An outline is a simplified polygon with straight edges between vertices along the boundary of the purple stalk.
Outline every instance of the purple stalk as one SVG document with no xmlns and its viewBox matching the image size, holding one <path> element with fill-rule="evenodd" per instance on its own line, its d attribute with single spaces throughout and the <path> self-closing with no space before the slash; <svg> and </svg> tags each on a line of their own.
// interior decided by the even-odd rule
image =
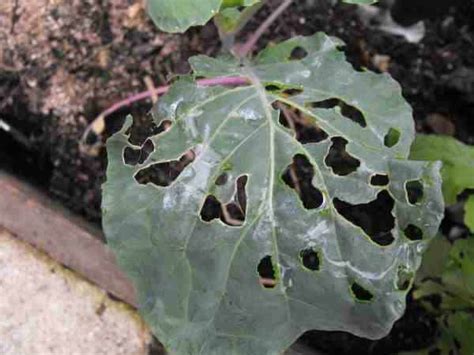
<svg viewBox="0 0 474 355">
<path fill-rule="evenodd" d="M 207 79 L 201 79 L 197 80 L 197 84 L 200 86 L 216 86 L 220 85 L 225 86 L 241 86 L 250 85 L 251 82 L 248 78 L 244 77 L 236 76 L 232 76 L 234 77 L 219 77 Z"/>
<path fill-rule="evenodd" d="M 166 85 L 155 89 L 142 92 L 131 96 L 114 104 L 99 115 L 98 118 L 104 118 L 109 115 L 121 109 L 141 100 L 148 99 L 155 95 L 160 95 L 164 94 L 169 90 L 170 86 Z M 249 80 L 243 77 L 216 77 L 218 78 L 204 79 L 197 80 L 197 84 L 200 86 L 216 86 L 220 85 L 225 86 L 241 86 L 250 84 Z"/>
<path fill-rule="evenodd" d="M 273 23 L 291 4 L 293 0 L 284 0 L 276 10 L 263 22 L 260 26 L 250 37 L 247 41 L 238 51 L 238 55 L 243 58 L 249 54 L 254 48 L 260 38 L 268 29 Z"/>
<path fill-rule="evenodd" d="M 89 124 L 84 133 L 81 140 L 81 145 L 84 145 L 88 135 L 91 130 L 96 130 L 95 127 L 99 127 L 103 131 L 104 123 L 104 119 L 115 112 L 136 102 L 150 98 L 156 95 L 161 95 L 166 93 L 170 89 L 170 85 L 166 85 L 155 89 L 146 91 L 133 95 L 114 104 L 100 114 Z M 219 77 L 207 79 L 201 79 L 196 81 L 199 86 L 244 86 L 250 84 L 250 80 L 244 77 L 234 76 L 230 77 Z M 97 134 L 101 134 L 103 132 L 94 132 Z"/>
<path fill-rule="evenodd" d="M 99 135 L 104 126 L 104 119 L 111 114 L 136 102 L 160 95 L 165 94 L 170 88 L 169 84 L 155 89 L 142 92 L 131 96 L 114 104 L 101 113 L 96 119 L 89 124 L 83 135 L 81 145 L 84 144 L 86 138 L 91 130 L 100 130 L 100 132 L 94 132 Z M 270 15 L 250 37 L 236 53 L 242 58 L 248 55 L 253 49 L 260 38 L 274 22 L 291 4 L 293 0 L 283 0 L 279 7 Z M 196 81 L 199 86 L 216 86 L 220 85 L 225 86 L 240 86 L 249 85 L 250 81 L 248 78 L 235 76 L 233 77 L 219 77 L 208 79 L 201 79 Z M 96 129 L 96 127 L 100 127 L 100 129 Z"/>
</svg>

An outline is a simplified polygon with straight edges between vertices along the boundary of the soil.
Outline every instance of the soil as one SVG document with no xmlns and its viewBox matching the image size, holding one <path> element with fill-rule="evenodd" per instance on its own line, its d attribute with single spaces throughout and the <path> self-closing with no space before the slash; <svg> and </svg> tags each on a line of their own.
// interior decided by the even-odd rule
<svg viewBox="0 0 474 355">
<path fill-rule="evenodd" d="M 94 223 L 100 223 L 101 186 L 106 166 L 105 151 L 103 147 L 93 154 L 79 150 L 79 142 L 88 124 L 104 109 L 123 98 L 147 89 L 147 81 L 156 86 L 167 83 L 174 75 L 190 71 L 186 59 L 195 54 L 216 54 L 220 50 L 218 36 L 212 24 L 180 36 L 158 33 L 146 16 L 140 3 L 127 0 L 16 0 L 0 5 L 0 119 L 12 127 L 8 133 L 0 128 L 0 168 L 7 169 L 39 186 L 72 210 Z M 272 27 L 268 36 L 261 39 L 260 46 L 296 35 L 309 35 L 320 30 L 339 37 L 347 43 L 345 50 L 349 60 L 355 67 L 388 72 L 401 83 L 404 96 L 413 107 L 417 130 L 421 132 L 453 135 L 465 143 L 474 144 L 474 126 L 471 122 L 474 112 L 474 0 L 444 1 L 444 7 L 430 6 L 413 7 L 417 11 L 399 11 L 395 14 L 398 21 L 410 24 L 423 18 L 427 32 L 420 43 L 408 43 L 404 38 L 387 33 L 362 21 L 354 5 L 331 5 L 330 1 L 302 0 L 296 2 Z M 420 349 L 431 343 L 436 335 L 435 321 L 416 302 L 408 301 L 408 310 L 387 338 L 374 342 L 338 332 L 311 332 L 302 337 L 305 342 L 330 354 L 391 354 L 399 351 Z M 103 141 L 120 126 L 127 112 L 134 114 L 137 143 L 150 132 L 150 102 L 140 102 L 107 118 Z M 444 232 L 456 227 L 459 235 L 467 231 L 449 213 L 443 225 Z M 242 34 L 245 38 L 268 14 L 268 9 L 261 12 Z M 302 135 L 311 139 L 311 131 L 303 131 Z M 275 6 L 279 1 L 272 1 L 269 7 Z"/>
</svg>

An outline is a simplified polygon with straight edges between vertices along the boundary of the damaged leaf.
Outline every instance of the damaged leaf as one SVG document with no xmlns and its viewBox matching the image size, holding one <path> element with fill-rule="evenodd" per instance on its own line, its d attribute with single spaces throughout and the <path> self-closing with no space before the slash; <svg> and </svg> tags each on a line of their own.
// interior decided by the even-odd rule
<svg viewBox="0 0 474 355">
<path fill-rule="evenodd" d="M 427 243 L 436 233 L 443 214 L 439 166 L 436 162 L 408 161 L 409 149 L 414 137 L 414 126 L 410 108 L 402 97 L 400 87 L 388 75 L 354 71 L 339 49 L 340 41 L 322 34 L 309 37 L 299 37 L 264 50 L 252 63 L 198 56 L 190 60 L 196 77 L 236 76 L 248 78 L 248 85 L 236 87 L 201 87 L 190 77 L 181 78 L 159 102 L 155 110 L 155 124 L 170 120 L 171 126 L 166 132 L 150 137 L 154 150 L 136 165 L 124 164 L 123 153 L 126 148 L 142 149 L 130 143 L 127 132 L 132 120 L 127 120 L 122 130 L 107 141 L 108 157 L 107 181 L 104 185 L 103 222 L 109 245 L 115 252 L 121 266 L 134 282 L 138 293 L 141 312 L 155 333 L 172 354 L 279 354 L 300 335 L 310 329 L 347 331 L 371 339 L 384 337 L 404 311 L 406 295 Z M 325 134 L 318 142 L 299 142 L 294 131 L 282 124 L 277 102 L 302 113 Z M 138 183 L 136 177 L 151 165 L 168 166 L 181 163 L 181 171 L 169 175 L 169 183 Z M 343 115 L 341 107 L 351 107 L 363 120 L 365 126 Z M 335 138 L 345 142 L 328 159 Z M 327 108 L 317 104 L 331 99 L 343 104 Z M 395 130 L 396 138 L 386 145 L 386 136 Z M 335 168 L 350 163 L 350 169 Z M 416 195 L 409 190 L 416 184 Z M 311 194 L 313 203 L 305 199 Z"/>
</svg>

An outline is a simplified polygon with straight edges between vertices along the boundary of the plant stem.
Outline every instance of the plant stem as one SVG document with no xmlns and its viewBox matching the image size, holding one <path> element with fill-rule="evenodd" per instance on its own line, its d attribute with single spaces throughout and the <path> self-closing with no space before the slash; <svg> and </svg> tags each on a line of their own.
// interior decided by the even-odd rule
<svg viewBox="0 0 474 355">
<path fill-rule="evenodd" d="M 253 17 L 263 6 L 266 0 L 260 0 L 262 1 L 254 5 L 243 10 L 241 18 L 238 26 L 234 33 L 236 34 L 243 29 L 246 25 Z"/>
<path fill-rule="evenodd" d="M 260 26 L 250 37 L 244 45 L 238 50 L 238 54 L 240 57 L 244 57 L 248 55 L 254 48 L 256 44 L 260 38 L 268 29 L 273 23 L 291 4 L 293 0 L 284 0 L 280 5 Z"/>
<path fill-rule="evenodd" d="M 134 103 L 142 100 L 151 98 L 154 94 L 158 96 L 164 94 L 169 90 L 170 86 L 166 85 L 155 89 L 142 92 L 131 96 L 125 99 L 114 104 L 110 107 L 101 113 L 98 117 L 105 117 L 125 107 L 129 106 Z M 216 77 L 218 78 L 204 79 L 197 80 L 197 84 L 200 86 L 216 86 L 220 85 L 227 86 L 241 86 L 249 84 L 249 82 L 246 78 L 242 77 Z"/>
<path fill-rule="evenodd" d="M 246 25 L 260 9 L 264 4 L 266 0 L 260 0 L 262 1 L 252 6 L 245 8 L 242 12 L 237 25 L 232 31 L 228 32 L 225 31 L 217 20 L 217 17 L 214 18 L 214 22 L 218 30 L 219 34 L 222 44 L 222 48 L 226 51 L 231 52 L 232 48 L 233 48 L 235 43 L 235 39 L 238 34 Z"/>
<path fill-rule="evenodd" d="M 169 85 L 157 88 L 153 91 L 145 91 L 131 96 L 114 104 L 100 114 L 97 118 L 104 118 L 117 111 L 123 108 L 131 105 L 136 102 L 146 99 L 150 98 L 154 95 L 158 96 L 164 94 L 169 90 Z"/>
<path fill-rule="evenodd" d="M 86 138 L 90 132 L 98 130 L 97 135 L 100 135 L 105 125 L 104 121 L 106 117 L 115 112 L 136 102 L 166 93 L 171 86 L 167 85 L 155 89 L 142 92 L 131 96 L 114 104 L 103 112 L 89 124 L 85 131 L 81 140 L 81 145 L 85 145 Z M 275 10 L 237 51 L 237 55 L 242 58 L 247 56 L 254 48 L 256 44 L 261 37 L 281 14 L 290 6 L 293 0 L 284 0 Z M 241 86 L 251 84 L 248 78 L 234 76 L 236 77 L 221 77 L 197 80 L 198 86 L 215 86 L 219 85 L 228 86 Z M 260 7 L 256 6 L 254 9 L 250 9 L 241 27 L 243 27 L 246 23 Z"/>
<path fill-rule="evenodd" d="M 164 94 L 170 89 L 170 84 L 165 86 L 162 86 L 153 90 L 144 91 L 126 98 L 112 105 L 100 114 L 89 124 L 84 133 L 81 140 L 81 144 L 84 145 L 87 137 L 91 131 L 95 131 L 94 127 L 105 127 L 104 121 L 106 117 L 120 110 L 121 109 L 129 106 L 136 102 Z M 197 86 L 216 86 L 220 85 L 225 86 L 240 86 L 249 85 L 250 81 L 246 77 L 233 76 L 231 77 L 220 77 L 196 80 Z M 93 132 L 99 135 L 103 132 Z"/>
</svg>

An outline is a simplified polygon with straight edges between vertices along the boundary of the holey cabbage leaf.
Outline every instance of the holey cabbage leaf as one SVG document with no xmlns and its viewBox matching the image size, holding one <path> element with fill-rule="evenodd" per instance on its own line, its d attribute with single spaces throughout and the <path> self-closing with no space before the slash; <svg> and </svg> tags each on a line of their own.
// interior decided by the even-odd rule
<svg viewBox="0 0 474 355">
<path fill-rule="evenodd" d="M 260 0 L 147 0 L 147 10 L 150 16 L 158 28 L 164 31 L 173 33 L 184 32 L 191 27 L 205 24 L 222 10 L 232 8 L 236 9 L 243 6 L 248 7 L 260 3 Z M 355 4 L 370 4 L 376 2 L 376 0 L 343 0 L 343 2 Z"/>
<path fill-rule="evenodd" d="M 322 34 L 309 37 L 299 37 L 264 50 L 252 63 L 240 63 L 233 59 L 214 59 L 200 55 L 190 60 L 195 76 L 181 78 L 159 102 L 155 110 L 155 124 L 170 128 L 150 137 L 141 148 L 128 142 L 131 119 L 107 143 L 109 161 L 103 199 L 104 227 L 110 247 L 115 251 L 121 266 L 134 282 L 138 293 L 141 312 L 156 334 L 172 354 L 279 354 L 307 329 L 340 330 L 373 339 L 385 336 L 404 311 L 406 294 L 427 244 L 437 231 L 443 212 L 439 163 L 406 160 L 415 133 L 411 110 L 402 97 L 400 87 L 388 75 L 355 71 L 338 49 L 340 41 Z M 248 78 L 248 85 L 236 87 L 204 87 L 194 82 L 195 77 L 236 76 Z M 310 136 L 292 130 L 303 118 L 314 132 Z"/>
</svg>

